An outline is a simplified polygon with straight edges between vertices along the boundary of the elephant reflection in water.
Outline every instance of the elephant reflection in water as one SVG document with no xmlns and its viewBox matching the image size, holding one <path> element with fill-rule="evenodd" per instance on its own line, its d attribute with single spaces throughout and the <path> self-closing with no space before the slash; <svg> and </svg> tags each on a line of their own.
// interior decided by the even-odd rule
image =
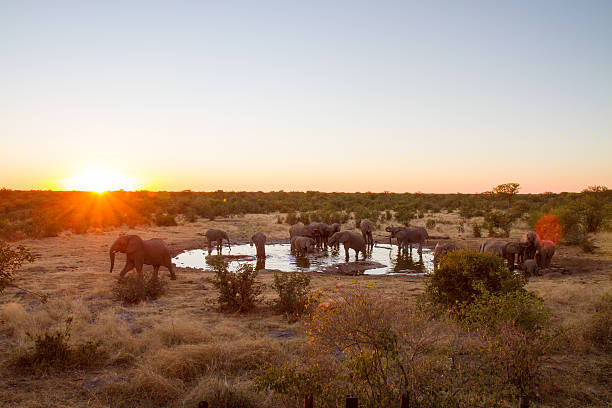
<svg viewBox="0 0 612 408">
<path fill-rule="evenodd" d="M 419 255 L 419 260 L 415 262 L 410 254 L 405 252 L 398 252 L 395 259 L 390 259 L 393 267 L 393 272 L 400 272 L 404 271 L 409 270 L 417 272 L 424 272 L 425 268 L 421 252 Z"/>
<path fill-rule="evenodd" d="M 296 266 L 302 268 L 310 268 L 310 263 L 309 259 L 305 256 L 296 256 L 295 261 L 296 259 Z"/>
<path fill-rule="evenodd" d="M 255 268 L 257 270 L 261 270 L 266 268 L 266 259 L 264 258 L 258 258 Z"/>
</svg>

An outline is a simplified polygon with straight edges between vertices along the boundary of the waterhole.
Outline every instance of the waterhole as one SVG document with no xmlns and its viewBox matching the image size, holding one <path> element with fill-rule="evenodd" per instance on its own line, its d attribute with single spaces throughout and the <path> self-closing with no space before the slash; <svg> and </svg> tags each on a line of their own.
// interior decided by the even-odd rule
<svg viewBox="0 0 612 408">
<path fill-rule="evenodd" d="M 229 261 L 229 270 L 236 270 L 242 263 L 249 263 L 260 269 L 268 269 L 286 271 L 320 271 L 330 266 L 343 264 L 345 260 L 345 252 L 341 245 L 340 250 L 328 249 L 318 249 L 304 257 L 297 257 L 291 253 L 289 244 L 274 244 L 266 245 L 266 257 L 265 262 L 259 262 L 255 259 L 256 249 L 248 244 L 233 245 L 230 253 L 224 246 L 222 255 L 243 256 L 244 258 Z M 385 266 L 364 270 L 363 274 L 374 275 L 397 274 L 422 274 L 431 272 L 433 268 L 433 252 L 429 249 L 423 248 L 421 258 L 415 248 L 411 255 L 398 255 L 397 247 L 377 244 L 367 254 L 366 261 L 375 262 Z M 210 266 L 207 262 L 208 250 L 196 249 L 183 252 L 176 256 L 173 261 L 177 267 L 187 267 L 201 269 L 206 269 Z M 350 250 L 350 262 L 355 261 L 355 253 Z M 212 254 L 216 255 L 217 251 L 213 250 Z M 359 260 L 363 259 L 361 252 Z"/>
</svg>

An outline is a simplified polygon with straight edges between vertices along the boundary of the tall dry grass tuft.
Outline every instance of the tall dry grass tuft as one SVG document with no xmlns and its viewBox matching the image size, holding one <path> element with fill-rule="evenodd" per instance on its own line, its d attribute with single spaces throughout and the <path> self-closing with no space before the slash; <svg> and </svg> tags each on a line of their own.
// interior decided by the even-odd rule
<svg viewBox="0 0 612 408">
<path fill-rule="evenodd" d="M 159 339 L 162 345 L 167 347 L 185 344 L 209 343 L 213 339 L 209 331 L 204 328 L 200 322 L 194 320 L 190 320 L 186 317 L 173 317 L 168 321 L 164 321 L 155 326 L 151 331 L 151 335 Z"/>
</svg>

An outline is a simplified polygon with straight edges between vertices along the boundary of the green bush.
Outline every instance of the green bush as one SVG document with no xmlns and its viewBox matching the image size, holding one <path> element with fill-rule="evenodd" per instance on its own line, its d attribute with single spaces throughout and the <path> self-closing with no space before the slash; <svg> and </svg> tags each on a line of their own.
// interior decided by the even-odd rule
<svg viewBox="0 0 612 408">
<path fill-rule="evenodd" d="M 253 309 L 260 300 L 260 296 L 263 290 L 263 284 L 259 283 L 255 280 L 258 274 L 254 266 L 249 264 L 242 264 L 235 273 L 227 270 L 228 264 L 219 260 L 211 262 L 215 275 L 213 282 L 214 286 L 219 290 L 219 294 L 218 301 L 222 309 L 234 312 L 247 312 Z"/>
<path fill-rule="evenodd" d="M 125 275 L 121 282 L 116 282 L 112 289 L 113 294 L 115 299 L 123 302 L 124 305 L 132 305 L 137 304 L 143 301 L 148 301 L 157 299 L 167 292 L 168 282 L 163 278 L 156 278 L 145 276 L 142 280 L 136 273 Z"/>
<path fill-rule="evenodd" d="M 504 237 L 508 237 L 510 232 L 511 227 L 513 222 L 513 218 L 511 214 L 500 211 L 491 211 L 486 213 L 484 217 L 485 224 L 488 228 L 489 236 L 493 237 L 498 235 L 497 230 L 501 229 Z"/>
<path fill-rule="evenodd" d="M 432 302 L 452 308 L 460 307 L 473 302 L 484 293 L 490 293 L 494 295 L 512 292 L 522 287 L 525 283 L 524 278 L 511 272 L 505 265 L 504 260 L 493 254 L 476 252 L 468 250 L 457 250 L 447 254 L 442 259 L 439 266 L 429 277 L 426 284 L 426 295 Z"/>
<path fill-rule="evenodd" d="M 298 218 L 296 213 L 294 212 L 289 212 L 286 217 L 285 220 L 286 223 L 290 225 L 293 225 L 298 223 Z"/>
<path fill-rule="evenodd" d="M 524 332 L 537 332 L 547 327 L 549 312 L 544 306 L 543 299 L 539 297 L 535 294 L 521 288 L 514 291 L 495 295 L 485 292 L 461 310 L 460 315 L 463 322 L 470 328 L 480 328 L 494 333 L 499 332 L 501 325 L 508 323 L 515 325 Z"/>
<path fill-rule="evenodd" d="M 276 306 L 279 312 L 292 316 L 299 316 L 305 311 L 309 300 L 311 275 L 303 273 L 282 273 L 274 273 L 274 282 L 272 286 L 277 292 L 279 296 Z"/>
<path fill-rule="evenodd" d="M 20 352 L 13 363 L 13 367 L 19 370 L 36 371 L 40 370 L 44 371 L 52 368 L 57 369 L 80 368 L 93 366 L 102 362 L 106 354 L 101 347 L 101 342 L 97 341 L 89 341 L 84 343 L 70 344 L 72 317 L 68 317 L 65 322 L 65 328 L 62 330 L 45 331 L 36 335 L 26 333 L 29 339 L 34 343 L 32 348 L 26 349 Z"/>
</svg>

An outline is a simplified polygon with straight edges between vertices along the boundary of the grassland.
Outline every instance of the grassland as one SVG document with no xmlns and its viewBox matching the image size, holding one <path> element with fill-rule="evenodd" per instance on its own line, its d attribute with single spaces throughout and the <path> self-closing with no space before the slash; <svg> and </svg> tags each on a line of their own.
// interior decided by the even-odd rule
<svg viewBox="0 0 612 408">
<path fill-rule="evenodd" d="M 237 399 L 244 398 L 243 406 L 280 407 L 288 403 L 269 393 L 255 393 L 252 389 L 253 377 L 262 364 L 293 360 L 307 339 L 300 321 L 289 323 L 285 317 L 274 312 L 271 306 L 275 294 L 270 287 L 273 274 L 264 272 L 257 277 L 266 285 L 263 303 L 252 313 L 243 316 L 218 312 L 211 272 L 178 268 L 178 281 L 170 281 L 168 293 L 157 300 L 127 307 L 113 298 L 111 289 L 118 275 L 109 275 L 108 247 L 120 232 L 137 234 L 144 238 L 160 237 L 173 246 L 190 245 L 208 228 L 226 229 L 233 242 L 246 242 L 255 231 L 263 231 L 271 241 L 288 239 L 288 224 L 277 224 L 278 212 L 205 220 L 165 227 L 146 226 L 98 229 L 85 234 L 62 232 L 59 236 L 18 242 L 32 249 L 40 257 L 20 272 L 17 286 L 50 295 L 46 304 L 18 288 L 9 288 L 0 298 L 0 372 L 3 384 L 0 390 L 0 407 L 145 407 L 150 406 L 195 407 L 202 398 L 214 401 L 226 390 L 234 390 Z M 598 298 L 612 291 L 612 233 L 602 232 L 594 237 L 599 249 L 593 254 L 585 254 L 577 247 L 560 246 L 552 264 L 566 268 L 567 274 L 553 274 L 532 278 L 527 286 L 544 298 L 556 325 L 565 326 L 571 340 L 564 351 L 555 354 L 546 368 L 547 378 L 539 391 L 538 406 L 609 406 L 612 401 L 612 356 L 584 340 L 583 332 Z M 61 371 L 27 372 L 17 370 L 10 364 L 23 348 L 32 347 L 27 334 L 63 326 L 68 315 L 73 317 L 71 342 L 100 340 L 107 354 L 103 362 L 92 366 Z M 339 286 L 358 284 L 388 302 L 410 301 L 423 292 L 424 279 L 404 276 L 393 277 L 324 275 L 314 273 L 312 287 L 322 292 L 324 300 L 334 294 Z M 434 235 L 449 235 L 454 240 L 475 248 L 483 239 L 471 238 L 471 231 L 458 232 L 462 219 L 457 212 L 441 212 L 414 220 L 413 225 L 424 225 L 429 218 L 437 219 Z M 518 237 L 528 226 L 521 222 L 514 224 L 509 236 Z M 379 223 L 374 235 L 375 240 L 384 241 L 386 223 Z M 296 337 L 276 338 L 273 333 L 282 331 L 294 332 Z M 342 229 L 355 227 L 352 219 Z"/>
</svg>

